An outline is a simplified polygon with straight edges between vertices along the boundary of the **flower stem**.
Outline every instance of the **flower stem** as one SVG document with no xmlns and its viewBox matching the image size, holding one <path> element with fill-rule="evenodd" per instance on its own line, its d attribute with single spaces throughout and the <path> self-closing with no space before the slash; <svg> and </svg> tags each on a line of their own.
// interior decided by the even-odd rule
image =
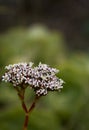
<svg viewBox="0 0 89 130">
<path fill-rule="evenodd" d="M 32 111 L 35 107 L 35 105 L 37 101 L 39 98 L 40 97 L 36 96 L 32 104 L 28 110 L 27 109 L 27 113 L 25 110 L 25 115 L 26 113 L 25 118 L 23 130 L 27 130 L 29 118 L 29 116 Z"/>
<path fill-rule="evenodd" d="M 30 114 L 31 112 L 34 108 L 36 104 L 36 103 L 39 98 L 40 97 L 36 96 L 33 102 L 28 111 Z"/>
<path fill-rule="evenodd" d="M 32 111 L 35 107 L 36 103 L 40 97 L 41 96 L 36 96 L 34 100 L 29 109 L 27 107 L 24 100 L 25 99 L 24 94 L 25 96 L 25 89 L 18 90 L 20 89 L 16 88 L 16 90 L 18 93 L 18 95 L 20 99 L 22 106 L 23 109 L 25 113 L 25 118 L 24 123 L 23 130 L 27 130 L 29 120 L 29 116 Z"/>
<path fill-rule="evenodd" d="M 23 125 L 23 130 L 27 130 L 29 118 L 29 114 L 28 112 L 25 116 L 24 127 Z"/>
</svg>

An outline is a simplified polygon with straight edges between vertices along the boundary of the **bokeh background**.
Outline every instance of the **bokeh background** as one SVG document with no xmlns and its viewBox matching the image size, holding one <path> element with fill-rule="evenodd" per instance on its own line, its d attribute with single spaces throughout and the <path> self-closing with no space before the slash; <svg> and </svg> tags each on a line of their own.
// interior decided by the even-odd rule
<svg viewBox="0 0 89 130">
<path fill-rule="evenodd" d="M 42 0 L 0 0 L 0 130 L 21 130 L 23 125 L 24 119 L 24 113 L 21 107 L 19 99 L 16 92 L 13 88 L 11 84 L 7 83 L 1 82 L 1 77 L 5 71 L 4 68 L 6 65 L 21 62 L 28 62 L 32 61 L 36 66 L 40 62 L 48 64 L 52 67 L 55 67 L 61 71 L 58 75 L 60 79 L 60 76 L 65 82 L 64 87 L 61 92 L 57 92 L 49 93 L 48 95 L 41 98 L 38 103 L 32 114 L 30 115 L 29 126 L 28 130 L 50 130 L 48 129 L 55 130 L 89 130 L 89 1 L 87 0 Z M 33 99 L 34 92 L 28 89 L 26 93 L 27 105 L 30 105 Z"/>
</svg>

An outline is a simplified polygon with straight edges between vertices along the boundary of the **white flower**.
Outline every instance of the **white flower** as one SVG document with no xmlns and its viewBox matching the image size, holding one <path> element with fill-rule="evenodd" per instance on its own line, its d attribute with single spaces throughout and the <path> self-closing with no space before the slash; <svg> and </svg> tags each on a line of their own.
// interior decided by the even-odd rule
<svg viewBox="0 0 89 130">
<path fill-rule="evenodd" d="M 61 90 L 59 89 L 63 88 L 63 85 L 64 81 L 63 80 L 58 78 L 55 74 L 59 72 L 60 71 L 55 68 L 51 68 L 47 65 L 40 62 L 38 66 L 37 67 L 33 67 L 33 63 L 32 62 L 28 63 L 20 63 L 7 66 L 4 68 L 7 70 L 5 74 L 2 76 L 2 80 L 6 82 L 10 82 L 14 85 L 13 86 L 17 87 L 18 86 L 23 87 L 23 85 L 26 86 L 26 85 L 30 87 L 31 88 L 33 88 L 37 96 L 39 96 L 46 95 L 48 91 Z"/>
</svg>

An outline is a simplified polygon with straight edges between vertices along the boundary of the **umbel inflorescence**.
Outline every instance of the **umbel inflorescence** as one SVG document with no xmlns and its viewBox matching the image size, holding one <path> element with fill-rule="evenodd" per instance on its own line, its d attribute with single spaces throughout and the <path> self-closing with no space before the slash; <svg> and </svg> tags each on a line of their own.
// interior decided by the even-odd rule
<svg viewBox="0 0 89 130">
<path fill-rule="evenodd" d="M 39 63 L 39 65 L 35 67 L 32 62 L 29 63 L 21 63 L 10 65 L 5 67 L 6 71 L 4 75 L 3 74 L 2 79 L 3 81 L 12 83 L 15 88 L 17 87 L 21 87 L 24 88 L 29 87 L 33 89 L 34 89 L 36 95 L 38 96 L 42 96 L 47 94 L 49 90 L 50 91 L 54 91 L 59 90 L 64 87 L 62 86 L 64 82 L 63 80 L 58 78 L 55 74 L 59 72 L 60 71 L 54 68 L 51 68 L 46 64 Z"/>
</svg>

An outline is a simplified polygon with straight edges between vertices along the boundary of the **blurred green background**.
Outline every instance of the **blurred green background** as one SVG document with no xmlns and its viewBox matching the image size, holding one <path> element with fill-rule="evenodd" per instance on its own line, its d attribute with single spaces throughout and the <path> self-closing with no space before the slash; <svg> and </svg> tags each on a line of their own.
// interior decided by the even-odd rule
<svg viewBox="0 0 89 130">
<path fill-rule="evenodd" d="M 56 31 L 51 31 L 44 26 L 39 25 L 35 25 L 28 28 L 28 29 L 20 27 L 12 29 L 11 29 L 5 33 L 0 35 L 0 76 L 5 72 L 4 68 L 6 65 L 21 62 L 28 62 L 32 61 L 36 66 L 40 61 L 43 63 L 49 64 L 51 67 L 55 67 L 61 71 L 58 75 L 60 79 L 60 76 L 65 82 L 64 87 L 61 92 L 51 92 L 46 96 L 42 97 L 39 101 L 36 107 L 32 113 L 30 117 L 29 124 L 29 129 L 27 130 L 50 130 L 48 129 L 55 130 L 88 130 L 89 128 L 89 57 L 88 53 L 77 51 L 71 52 L 66 46 L 64 38 L 62 34 Z M 13 88 L 11 84 L 2 82 L 0 82 L 0 129 L 3 130 L 21 130 L 23 125 L 24 119 L 24 115 L 25 117 L 23 110 L 22 110 L 20 102 L 16 92 Z M 27 104 L 30 105 L 33 99 L 33 94 L 32 90 L 28 92 L 27 93 Z"/>
<path fill-rule="evenodd" d="M 4 67 L 9 64 L 12 64 L 20 62 L 34 62 L 35 66 L 40 62 L 48 64 L 52 67 L 59 69 L 60 71 L 58 75 L 59 79 L 61 77 L 65 82 L 64 87 L 61 92 L 49 92 L 48 95 L 41 98 L 36 106 L 36 107 L 30 116 L 28 130 L 85 130 L 89 130 L 89 1 L 87 0 L 26 0 L 0 0 L 0 130 L 22 130 L 24 120 L 25 116 L 23 111 L 18 97 L 16 92 L 13 88 L 11 84 L 2 82 L 1 77 L 5 71 Z M 27 89 L 26 93 L 26 97 L 27 105 L 30 106 L 33 100 L 34 96 L 34 91 Z"/>
</svg>

